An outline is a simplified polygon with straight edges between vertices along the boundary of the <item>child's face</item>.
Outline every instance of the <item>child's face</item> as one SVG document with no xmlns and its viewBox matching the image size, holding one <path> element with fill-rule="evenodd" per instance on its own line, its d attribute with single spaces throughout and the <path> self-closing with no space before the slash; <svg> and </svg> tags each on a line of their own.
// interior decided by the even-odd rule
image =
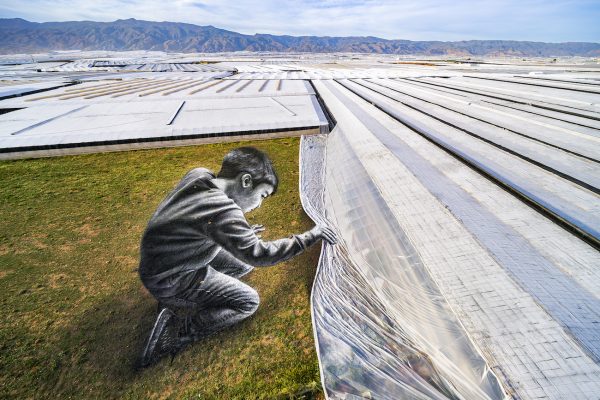
<svg viewBox="0 0 600 400">
<path fill-rule="evenodd" d="M 245 213 L 249 212 L 261 206 L 263 199 L 269 196 L 273 193 L 274 187 L 267 183 L 262 183 L 254 187 L 250 186 L 245 188 L 242 184 L 235 191 L 235 193 L 231 193 L 230 196 L 234 201 L 242 210 Z"/>
</svg>

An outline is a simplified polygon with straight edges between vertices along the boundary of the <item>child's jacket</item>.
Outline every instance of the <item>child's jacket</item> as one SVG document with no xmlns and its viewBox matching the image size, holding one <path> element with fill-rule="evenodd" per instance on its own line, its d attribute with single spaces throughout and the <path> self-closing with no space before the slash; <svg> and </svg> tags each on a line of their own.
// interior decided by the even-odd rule
<svg viewBox="0 0 600 400">
<path fill-rule="evenodd" d="M 163 201 L 151 218 L 142 239 L 141 248 L 140 275 L 145 286 L 155 295 L 169 297 L 187 288 L 195 281 L 203 279 L 208 265 L 222 248 L 226 250 L 242 261 L 254 266 L 272 265 L 290 258 L 299 253 L 315 242 L 314 236 L 309 232 L 283 239 L 267 242 L 260 240 L 248 223 L 240 207 L 211 182 L 216 176 L 207 169 L 198 168 L 189 172 Z"/>
</svg>

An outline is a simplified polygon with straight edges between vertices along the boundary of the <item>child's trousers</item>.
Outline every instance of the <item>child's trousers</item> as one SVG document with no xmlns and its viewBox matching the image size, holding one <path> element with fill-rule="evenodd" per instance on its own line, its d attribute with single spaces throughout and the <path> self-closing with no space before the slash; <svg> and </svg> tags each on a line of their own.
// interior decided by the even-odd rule
<svg viewBox="0 0 600 400">
<path fill-rule="evenodd" d="M 255 289 L 238 280 L 254 268 L 242 262 L 225 253 L 216 259 L 208 266 L 204 279 L 195 282 L 186 289 L 171 297 L 158 299 L 161 305 L 169 307 L 180 317 L 186 318 L 189 331 L 194 340 L 198 340 L 222 330 L 243 320 L 255 313 L 259 305 L 259 297 Z"/>
</svg>

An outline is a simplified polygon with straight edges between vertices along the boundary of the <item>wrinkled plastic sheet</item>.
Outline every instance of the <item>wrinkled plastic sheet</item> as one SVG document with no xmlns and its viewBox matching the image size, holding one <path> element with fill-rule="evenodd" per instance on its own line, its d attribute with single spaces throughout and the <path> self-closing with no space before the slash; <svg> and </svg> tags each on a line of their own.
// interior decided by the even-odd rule
<svg viewBox="0 0 600 400">
<path fill-rule="evenodd" d="M 323 387 L 329 399 L 506 399 L 505 392 L 438 289 L 367 172 L 344 131 L 337 127 L 330 135 L 304 136 L 301 147 L 301 174 L 300 185 L 302 203 L 309 216 L 317 223 L 327 223 L 338 231 L 339 243 L 334 246 L 323 246 L 311 297 L 313 324 Z"/>
</svg>

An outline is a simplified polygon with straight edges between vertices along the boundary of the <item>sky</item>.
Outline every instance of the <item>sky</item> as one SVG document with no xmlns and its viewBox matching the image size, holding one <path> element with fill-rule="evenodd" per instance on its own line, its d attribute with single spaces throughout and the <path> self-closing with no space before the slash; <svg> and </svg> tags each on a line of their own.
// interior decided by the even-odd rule
<svg viewBox="0 0 600 400">
<path fill-rule="evenodd" d="M 390 39 L 429 40 L 442 40 L 447 41 L 477 39 L 522 40 L 556 42 L 577 41 L 600 42 L 600 0 L 498 0 L 494 1 L 442 0 L 416 0 L 402 1 L 380 0 L 301 0 L 297 1 L 277 0 L 172 0 L 25 0 L 0 0 L 0 18 L 22 18 L 36 22 L 85 20 L 104 21 L 132 18 L 155 21 L 187 22 L 199 25 L 209 25 L 246 34 L 258 33 L 329 36 L 375 36 Z"/>
</svg>

